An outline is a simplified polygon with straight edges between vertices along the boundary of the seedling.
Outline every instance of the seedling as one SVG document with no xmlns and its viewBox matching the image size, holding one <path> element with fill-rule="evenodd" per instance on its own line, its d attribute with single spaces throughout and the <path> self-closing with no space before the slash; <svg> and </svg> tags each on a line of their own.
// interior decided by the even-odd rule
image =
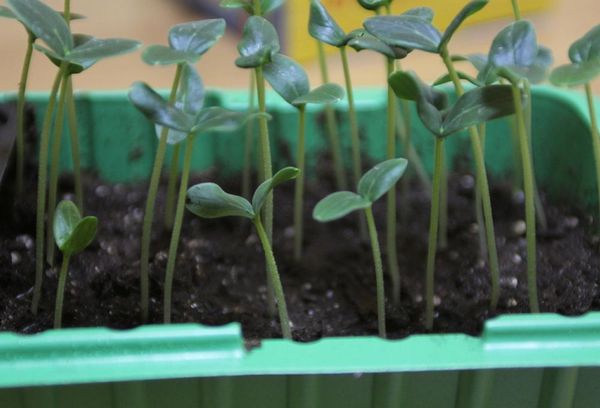
<svg viewBox="0 0 600 408">
<path fill-rule="evenodd" d="M 448 44 L 454 34 L 466 19 L 484 7 L 489 2 L 485 0 L 475 0 L 470 2 L 461 9 L 442 34 L 427 19 L 417 16 L 408 15 L 392 16 L 380 16 L 367 19 L 364 24 L 367 31 L 389 45 L 421 50 L 440 55 L 454 84 L 457 96 L 461 97 L 464 93 L 464 89 L 455 69 L 448 51 Z M 476 171 L 476 187 L 480 192 L 482 198 L 483 214 L 483 220 L 478 219 L 478 225 L 485 227 L 488 252 L 488 261 L 492 276 L 492 282 L 493 286 L 491 304 L 493 310 L 497 307 L 498 281 L 499 271 L 490 195 L 480 136 L 476 126 L 469 126 L 469 132 Z M 439 156 L 442 161 L 440 165 L 444 182 L 439 183 L 442 190 L 441 198 L 440 231 L 440 245 L 444 247 L 447 239 L 447 187 L 446 172 L 444 163 L 445 157 L 444 144 L 439 143 Z M 434 187 L 434 194 L 441 194 L 436 192 Z M 476 210 L 477 215 L 482 214 Z"/>
<path fill-rule="evenodd" d="M 218 107 L 203 108 L 203 99 L 204 89 L 199 76 L 194 68 L 187 63 L 182 70 L 181 86 L 176 103 L 172 106 L 146 84 L 138 82 L 133 85 L 129 93 L 130 100 L 146 117 L 156 124 L 166 126 L 176 132 L 169 132 L 168 142 L 174 144 L 185 141 L 184 159 L 174 221 L 169 248 L 164 288 L 164 322 L 168 324 L 171 320 L 171 300 L 174 271 L 184 213 L 185 197 L 189 177 L 194 140 L 197 134 L 212 131 L 229 131 L 237 129 L 248 116 L 244 113 L 234 112 Z"/>
<path fill-rule="evenodd" d="M 600 134 L 598 127 L 594 102 L 593 94 L 590 83 L 600 74 L 600 25 L 597 25 L 572 44 L 568 52 L 571 63 L 555 68 L 550 77 L 550 81 L 557 86 L 570 86 L 570 87 L 583 85 L 585 89 L 590 117 L 592 142 L 596 169 L 597 187 L 600 206 Z M 598 218 L 600 221 L 600 214 Z"/>
<path fill-rule="evenodd" d="M 313 211 L 313 218 L 320 222 L 326 222 L 338 219 L 356 210 L 363 209 L 366 216 L 372 250 L 376 280 L 378 331 L 380 337 L 386 338 L 385 297 L 383 269 L 377 231 L 372 211 L 372 204 L 389 191 L 403 175 L 408 163 L 406 159 L 397 158 L 382 162 L 371 169 L 362 176 L 357 186 L 357 193 L 346 191 L 337 192 L 329 195 L 318 202 Z"/>
<path fill-rule="evenodd" d="M 69 263 L 72 256 L 79 253 L 89 246 L 95 237 L 97 226 L 97 218 L 93 216 L 87 216 L 82 218 L 77 206 L 71 201 L 63 200 L 57 205 L 53 226 L 53 232 L 56 244 L 63 254 L 62 265 L 60 270 L 55 305 L 54 328 L 61 328 L 64 294 L 68 272 Z"/>
<path fill-rule="evenodd" d="M 431 329 L 433 325 L 433 305 L 435 261 L 437 249 L 437 237 L 439 225 L 440 188 L 442 173 L 442 155 L 444 142 L 446 137 L 457 132 L 490 120 L 514 113 L 515 108 L 512 102 L 512 91 L 510 86 L 504 85 L 493 85 L 474 89 L 460 96 L 452 107 L 448 107 L 446 95 L 440 91 L 425 84 L 412 72 L 396 72 L 390 77 L 389 82 L 398 97 L 415 101 L 419 116 L 426 128 L 430 130 L 435 137 L 433 189 L 429 231 L 429 239 L 426 272 L 426 329 Z M 496 303 L 499 296 L 499 278 L 497 270 L 491 269 L 492 291 L 492 304 Z"/>
<path fill-rule="evenodd" d="M 238 216 L 250 219 L 255 227 L 264 252 L 267 269 L 272 282 L 278 310 L 281 330 L 284 338 L 292 339 L 291 328 L 283 288 L 271 245 L 262 222 L 261 211 L 268 196 L 276 186 L 286 181 L 296 178 L 299 174 L 299 169 L 291 167 L 286 167 L 277 172 L 273 177 L 261 183 L 254 193 L 251 203 L 243 197 L 226 193 L 215 183 L 202 183 L 191 187 L 187 193 L 188 200 L 187 209 L 197 216 L 205 218 L 217 218 L 229 216 Z M 271 292 L 267 292 L 269 297 Z"/>
<path fill-rule="evenodd" d="M 285 0 L 221 0 L 220 6 L 226 8 L 239 9 L 239 8 L 243 9 L 250 15 L 265 16 L 271 13 L 277 9 L 282 6 Z"/>
<path fill-rule="evenodd" d="M 195 64 L 223 35 L 225 31 L 225 22 L 221 19 L 213 19 L 180 24 L 170 28 L 168 38 L 169 46 L 157 45 L 152 45 L 146 48 L 142 54 L 142 58 L 147 64 L 166 66 L 176 64 L 176 71 L 169 97 L 169 104 L 183 103 L 187 90 L 180 85 L 182 74 L 188 64 Z M 168 229 L 172 229 L 174 218 L 174 206 L 176 181 L 178 170 L 180 145 L 177 140 L 182 138 L 181 134 L 176 135 L 166 127 L 157 127 L 159 140 L 149 185 L 142 230 L 140 269 L 141 315 L 144 322 L 148 320 L 149 300 L 149 282 L 148 275 L 150 248 L 151 232 L 158 186 L 168 144 L 174 145 L 167 192 L 167 200 L 165 212 L 165 225 Z M 203 91 L 200 91 L 198 103 L 202 104 Z M 175 100 L 179 93 L 179 101 Z"/>
<path fill-rule="evenodd" d="M 287 102 L 298 110 L 299 118 L 298 135 L 296 153 L 296 165 L 300 172 L 295 182 L 294 211 L 294 257 L 297 261 L 301 258 L 303 237 L 303 205 L 305 162 L 305 126 L 306 104 L 330 104 L 343 98 L 344 92 L 342 88 L 335 84 L 325 84 L 311 90 L 308 77 L 302 66 L 290 58 L 280 54 L 275 54 L 270 63 L 264 66 L 264 76 L 275 91 L 284 98 Z"/>
<path fill-rule="evenodd" d="M 44 42 L 45 46 L 34 43 L 33 47 L 44 54 L 60 68 L 53 84 L 47 109 L 44 118 L 41 136 L 39 160 L 36 235 L 36 278 L 32 306 L 32 311 L 37 314 L 43 275 L 44 225 L 46 202 L 48 155 L 50 128 L 58 91 L 60 86 L 59 108 L 56 114 L 55 125 L 55 138 L 53 145 L 51 164 L 51 179 L 48 203 L 48 221 L 52 226 L 55 207 L 59 152 L 61 138 L 63 115 L 70 75 L 82 72 L 102 59 L 132 51 L 139 46 L 139 42 L 122 39 L 100 39 L 83 35 L 72 35 L 67 24 L 61 15 L 38 0 L 7 0 L 11 10 L 33 35 Z M 54 246 L 52 234 L 48 234 L 48 258 L 52 260 Z"/>
</svg>

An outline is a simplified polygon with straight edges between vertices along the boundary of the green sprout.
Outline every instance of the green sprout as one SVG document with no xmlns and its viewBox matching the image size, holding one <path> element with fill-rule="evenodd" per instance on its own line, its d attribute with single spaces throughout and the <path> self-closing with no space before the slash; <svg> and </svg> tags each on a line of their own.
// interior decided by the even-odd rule
<svg viewBox="0 0 600 408">
<path fill-rule="evenodd" d="M 433 311 L 434 279 L 435 261 L 437 249 L 437 237 L 439 226 L 440 187 L 442 175 L 442 155 L 445 138 L 450 135 L 493 119 L 512 114 L 515 109 L 513 103 L 511 87 L 506 85 L 492 85 L 471 90 L 459 97 L 453 106 L 447 107 L 447 96 L 440 91 L 425 84 L 412 72 L 396 72 L 390 77 L 389 82 L 398 97 L 415 101 L 419 116 L 425 126 L 435 137 L 433 189 L 429 230 L 429 239 L 426 272 L 426 327 L 430 330 L 433 326 Z M 499 277 L 498 270 L 491 269 L 492 291 L 492 298 L 496 303 L 499 296 Z"/>
<path fill-rule="evenodd" d="M 180 24 L 170 28 L 168 38 L 170 46 L 152 45 L 146 48 L 142 54 L 143 61 L 150 65 L 166 66 L 176 64 L 177 68 L 171 89 L 169 99 L 169 104 L 176 104 L 176 97 L 180 96 L 180 104 L 186 91 L 185 86 L 180 86 L 182 74 L 188 64 L 195 64 L 223 35 L 225 31 L 225 22 L 221 19 L 213 19 Z M 152 224 L 161 171 L 163 166 L 168 144 L 174 144 L 174 148 L 169 176 L 165 217 L 165 225 L 168 229 L 172 229 L 174 218 L 174 212 L 175 190 L 179 159 L 180 144 L 174 142 L 168 127 L 157 127 L 159 140 L 149 184 L 148 195 L 145 208 L 142 232 L 140 271 L 141 311 L 142 321 L 147 321 L 149 310 L 149 282 L 148 275 Z"/>
<path fill-rule="evenodd" d="M 391 4 L 393 0 L 358 0 L 358 2 L 364 9 L 372 11 L 378 14 L 383 6 L 389 14 Z"/>
<path fill-rule="evenodd" d="M 194 141 L 197 134 L 212 131 L 229 131 L 237 129 L 248 116 L 244 113 L 234 112 L 218 107 L 203 108 L 203 100 L 204 88 L 197 72 L 191 65 L 185 64 L 182 69 L 180 90 L 175 104 L 171 105 L 146 84 L 138 82 L 133 85 L 129 93 L 129 97 L 134 106 L 153 122 L 174 130 L 168 133 L 168 143 L 173 144 L 185 142 L 183 167 L 180 179 L 180 186 L 176 206 L 176 210 L 169 248 L 165 278 L 164 293 L 164 322 L 168 324 L 171 320 L 171 305 L 172 287 L 178 246 L 184 214 L 185 196 L 189 178 Z"/>
<path fill-rule="evenodd" d="M 295 181 L 294 210 L 294 259 L 299 260 L 302 254 L 303 234 L 303 206 L 305 162 L 305 127 L 306 105 L 311 104 L 330 104 L 343 98 L 344 92 L 342 88 L 335 84 L 325 84 L 311 90 L 308 77 L 302 66 L 290 58 L 280 54 L 275 54 L 270 63 L 264 66 L 264 76 L 274 90 L 290 104 L 298 110 L 299 118 L 298 135 L 296 153 L 296 167 L 301 171 Z"/>
<path fill-rule="evenodd" d="M 455 33 L 466 19 L 487 5 L 488 0 L 474 0 L 465 5 L 454 18 L 442 34 L 428 20 L 419 16 L 410 15 L 390 16 L 378 16 L 366 20 L 364 24 L 366 30 L 389 45 L 421 50 L 439 55 L 444 63 L 455 87 L 456 93 L 459 98 L 464 94 L 464 89 L 448 52 L 448 44 Z M 481 203 L 483 207 L 483 213 L 476 211 L 478 225 L 485 227 L 489 266 L 492 273 L 493 285 L 491 304 L 492 311 L 496 308 L 498 300 L 497 296 L 499 283 L 496 279 L 499 275 L 499 270 L 490 194 L 480 135 L 477 126 L 469 126 L 469 132 L 476 172 L 476 187 L 481 195 Z M 438 146 L 441 151 L 439 152 L 441 173 L 443 180 L 440 184 L 441 192 L 441 209 L 439 230 L 440 238 L 440 246 L 445 247 L 447 240 L 447 176 L 445 162 L 445 148 L 443 142 Z M 434 195 L 440 193 L 434 187 Z"/>
<path fill-rule="evenodd" d="M 271 245 L 262 222 L 261 211 L 269 195 L 276 186 L 286 181 L 296 178 L 299 174 L 299 169 L 292 167 L 287 167 L 280 170 L 271 178 L 262 182 L 255 191 L 251 202 L 242 197 L 226 193 L 215 183 L 203 183 L 192 186 L 187 192 L 187 209 L 197 216 L 205 218 L 217 218 L 229 216 L 238 216 L 250 219 L 254 225 L 264 251 L 266 266 L 272 282 L 278 310 L 281 330 L 283 337 L 287 339 L 292 339 L 291 327 L 281 280 Z"/>
<path fill-rule="evenodd" d="M 600 134 L 596 117 L 593 94 L 590 83 L 600 74 L 600 25 L 597 25 L 570 46 L 568 54 L 571 62 L 572 63 L 556 67 L 550 76 L 550 81 L 557 86 L 579 86 L 584 85 L 591 123 L 591 135 L 596 169 L 597 187 L 600 206 Z M 600 214 L 598 218 L 600 221 Z"/>
<path fill-rule="evenodd" d="M 346 191 L 342 191 L 331 194 L 319 201 L 313 211 L 313 218 L 320 222 L 326 222 L 338 219 L 356 210 L 364 210 L 367 222 L 371 244 L 376 278 L 377 315 L 379 337 L 386 338 L 385 301 L 385 295 L 383 269 L 377 231 L 372 211 L 372 205 L 392 188 L 405 172 L 408 162 L 403 158 L 395 158 L 378 164 L 368 171 L 361 177 L 357 186 L 357 193 Z"/>
<path fill-rule="evenodd" d="M 63 17 L 58 13 L 38 0 L 7 0 L 11 10 L 30 32 L 45 43 L 45 45 L 34 44 L 33 47 L 47 56 L 59 69 L 53 84 L 43 123 L 40 141 L 36 218 L 36 274 L 32 305 L 32 313 L 37 313 L 42 286 L 44 259 L 44 225 L 46 205 L 46 191 L 48 187 L 48 154 L 52 119 L 60 87 L 59 105 L 56 113 L 50 173 L 51 177 L 49 189 L 47 223 L 53 225 L 57 186 L 59 157 L 64 108 L 67 101 L 69 76 L 82 72 L 102 59 L 135 50 L 140 45 L 137 41 L 118 39 L 99 39 L 81 34 L 73 35 Z M 47 237 L 48 245 L 48 260 L 52 261 L 54 253 L 54 236 L 49 232 Z M 76 181 L 80 177 L 76 173 Z M 72 150 L 75 156 L 78 152 Z"/>
<path fill-rule="evenodd" d="M 77 207 L 72 201 L 64 200 L 57 205 L 53 226 L 53 232 L 56 244 L 63 254 L 62 265 L 60 270 L 55 304 L 54 325 L 54 329 L 61 328 L 64 296 L 65 289 L 68 272 L 69 263 L 72 256 L 79 253 L 89 246 L 95 237 L 97 226 L 97 218 L 93 216 L 82 217 Z"/>
</svg>

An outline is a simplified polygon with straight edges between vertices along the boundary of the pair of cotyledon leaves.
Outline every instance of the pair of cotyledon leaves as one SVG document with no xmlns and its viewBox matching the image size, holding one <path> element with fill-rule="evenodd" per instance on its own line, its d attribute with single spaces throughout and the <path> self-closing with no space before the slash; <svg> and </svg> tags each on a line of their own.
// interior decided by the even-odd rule
<svg viewBox="0 0 600 408">
<path fill-rule="evenodd" d="M 203 183 L 195 185 L 188 189 L 187 196 L 187 209 L 196 215 L 205 218 L 216 218 L 230 216 L 238 216 L 256 220 L 266 200 L 267 195 L 278 185 L 286 181 L 296 178 L 299 174 L 299 169 L 292 167 L 285 167 L 277 172 L 272 178 L 266 180 L 258 186 L 254 194 L 251 202 L 242 197 L 227 193 L 219 186 L 214 183 Z"/>
<path fill-rule="evenodd" d="M 168 133 L 168 144 L 176 144 L 183 140 L 190 134 L 209 131 L 229 131 L 234 130 L 241 126 L 248 117 L 257 115 L 249 115 L 243 112 L 235 112 L 219 107 L 213 107 L 203 108 L 204 98 L 204 88 L 201 80 L 196 70 L 190 64 L 185 64 L 182 68 L 182 74 L 180 86 L 175 104 L 171 105 L 166 101 L 155 91 L 145 83 L 139 82 L 134 83 L 129 93 L 129 97 L 134 106 L 153 122 L 173 130 Z"/>
<path fill-rule="evenodd" d="M 57 66 L 66 61 L 69 65 L 68 70 L 71 74 L 80 72 L 90 67 L 101 59 L 126 53 L 136 49 L 141 45 L 137 41 L 125 39 L 98 39 L 91 36 L 79 34 L 72 34 L 62 15 L 38 0 L 8 0 L 8 5 L 16 17 L 35 37 L 45 42 L 46 46 L 34 44 L 35 49 L 47 55 Z"/>
<path fill-rule="evenodd" d="M 362 176 L 357 185 L 357 193 L 349 191 L 342 191 L 331 194 L 319 201 L 313 211 L 313 218 L 321 222 L 326 222 L 338 219 L 356 210 L 365 209 L 369 207 L 376 201 L 389 191 L 405 172 L 408 163 L 406 159 L 402 158 L 397 158 L 384 161 L 376 165 Z"/>
<path fill-rule="evenodd" d="M 220 2 L 220 6 L 226 8 L 239 9 L 243 9 L 250 15 L 255 15 L 257 14 L 254 8 L 254 4 L 253 0 L 223 0 Z M 266 15 L 274 11 L 281 6 L 282 6 L 285 0 L 260 0 L 260 15 Z"/>
<path fill-rule="evenodd" d="M 13 19 L 20 22 L 18 16 L 9 8 L 5 6 L 0 5 L 0 17 L 8 18 L 9 19 Z M 83 15 L 75 13 L 70 13 L 69 17 L 70 21 L 77 20 L 86 18 Z M 26 25 L 22 23 L 25 28 L 32 37 L 32 39 L 34 42 L 37 38 L 34 33 L 30 32 Z M 59 12 L 60 15 L 64 18 L 64 12 Z"/>
<path fill-rule="evenodd" d="M 581 38 L 574 42 L 570 47 L 568 52 L 571 63 L 556 68 L 550 76 L 550 80 L 553 84 L 561 86 L 572 86 L 581 85 L 587 83 L 600 74 L 600 25 L 597 25 L 589 31 Z"/>
<path fill-rule="evenodd" d="M 175 25 L 169 30 L 168 37 L 169 46 L 159 45 L 152 45 L 146 48 L 142 54 L 143 61 L 150 65 L 160 65 L 183 64 L 183 63 L 194 64 L 224 35 L 226 27 L 225 19 L 209 19 L 207 20 L 197 21 Z"/>
<path fill-rule="evenodd" d="M 78 253 L 82 251 L 91 243 L 95 236 L 98 222 L 96 217 L 92 216 L 87 216 L 82 218 L 76 205 L 72 201 L 64 200 L 58 204 L 56 209 L 53 226 L 53 231 L 56 244 L 65 256 L 70 256 Z"/>
<path fill-rule="evenodd" d="M 449 107 L 446 95 L 442 92 L 424 83 L 412 72 L 403 72 L 399 71 L 391 75 L 389 79 L 389 84 L 398 97 L 416 102 L 418 114 L 425 126 L 437 137 L 444 137 L 467 128 L 487 121 L 514 113 L 514 103 L 512 89 L 510 85 L 491 85 L 473 89 L 460 96 L 454 105 Z"/>
</svg>

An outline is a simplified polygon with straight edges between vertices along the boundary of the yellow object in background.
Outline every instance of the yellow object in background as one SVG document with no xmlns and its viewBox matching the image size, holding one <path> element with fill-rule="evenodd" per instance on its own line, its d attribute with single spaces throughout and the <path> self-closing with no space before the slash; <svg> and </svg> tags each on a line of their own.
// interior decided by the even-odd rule
<svg viewBox="0 0 600 408">
<path fill-rule="evenodd" d="M 314 39 L 307 32 L 309 14 L 310 0 L 287 0 L 284 19 L 285 25 L 286 53 L 296 59 L 305 61 L 316 57 L 317 51 Z M 392 14 L 399 14 L 411 8 L 421 6 L 431 7 L 434 11 L 434 24 L 442 32 L 462 7 L 467 4 L 468 0 L 395 0 L 392 4 Z M 361 28 L 364 19 L 375 14 L 361 8 L 357 0 L 321 0 L 322 3 L 342 28 L 347 32 L 357 28 Z M 465 24 L 469 24 L 513 15 L 511 0 L 490 0 L 489 4 L 480 11 L 466 20 Z M 520 0 L 519 5 L 523 13 L 539 10 L 550 6 L 553 0 Z"/>
</svg>

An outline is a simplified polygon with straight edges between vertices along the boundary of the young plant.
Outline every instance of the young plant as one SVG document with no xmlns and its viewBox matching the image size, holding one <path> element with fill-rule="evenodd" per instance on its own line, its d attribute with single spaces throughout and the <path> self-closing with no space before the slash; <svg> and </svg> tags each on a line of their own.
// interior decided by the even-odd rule
<svg viewBox="0 0 600 408">
<path fill-rule="evenodd" d="M 130 100 L 146 117 L 156 124 L 168 127 L 174 131 L 169 132 L 168 142 L 172 144 L 185 142 L 184 159 L 173 227 L 168 254 L 164 288 L 164 322 L 168 324 L 171 320 L 171 300 L 173 279 L 177 252 L 184 214 L 185 196 L 189 178 L 194 140 L 197 134 L 212 131 L 228 131 L 237 129 L 248 116 L 244 113 L 234 112 L 218 107 L 203 108 L 203 99 L 204 89 L 199 76 L 191 65 L 187 64 L 182 69 L 181 87 L 176 103 L 172 106 L 147 85 L 139 82 L 135 83 L 129 93 Z"/>
<path fill-rule="evenodd" d="M 58 13 L 38 0 L 7 0 L 11 10 L 33 35 L 44 42 L 45 46 L 34 44 L 34 48 L 47 56 L 59 69 L 53 84 L 47 109 L 44 118 L 40 140 L 36 220 L 36 274 L 32 306 L 33 313 L 37 313 L 42 284 L 44 260 L 44 224 L 46 205 L 46 191 L 48 187 L 48 177 L 47 173 L 50 130 L 59 87 L 61 88 L 59 100 L 59 109 L 56 114 L 55 123 L 55 138 L 52 151 L 51 166 L 51 179 L 48 203 L 48 213 L 47 222 L 52 226 L 55 206 L 62 124 L 69 79 L 71 75 L 82 72 L 104 58 L 134 51 L 140 45 L 137 41 L 118 39 L 99 39 L 84 35 L 73 35 L 63 17 Z M 53 235 L 48 233 L 48 259 L 53 259 L 54 243 Z"/>
<path fill-rule="evenodd" d="M 459 97 L 453 106 L 448 107 L 446 95 L 440 91 L 425 84 L 412 72 L 396 72 L 390 77 L 389 82 L 398 97 L 415 101 L 417 105 L 417 111 L 425 127 L 432 132 L 435 137 L 433 188 L 429 232 L 429 239 L 426 272 L 426 327 L 430 330 L 433 326 L 433 311 L 434 279 L 435 261 L 437 249 L 437 237 L 439 225 L 440 185 L 442 173 L 442 155 L 444 143 L 446 137 L 457 132 L 490 120 L 514 113 L 511 87 L 504 85 L 492 85 L 471 90 Z M 499 299 L 499 277 L 496 270 L 491 269 L 492 291 L 492 299 Z"/>
<path fill-rule="evenodd" d="M 376 280 L 378 331 L 380 337 L 386 338 L 385 300 L 384 279 L 381 255 L 375 222 L 372 211 L 372 205 L 392 188 L 405 172 L 408 163 L 406 159 L 396 158 L 379 163 L 363 175 L 359 181 L 357 187 L 358 194 L 350 191 L 342 191 L 331 194 L 318 202 L 313 211 L 313 218 L 320 222 L 326 222 L 338 219 L 356 210 L 363 209 L 366 216 L 372 250 Z"/>
<path fill-rule="evenodd" d="M 527 248 L 527 269 L 529 306 L 531 311 L 535 313 L 539 312 L 539 305 L 537 292 L 536 243 L 536 192 L 534 172 L 532 161 L 529 111 L 528 107 L 531 103 L 531 95 L 529 82 L 539 82 L 544 78 L 552 59 L 549 50 L 538 46 L 534 29 L 530 22 L 521 20 L 511 24 L 501 31 L 495 38 L 491 46 L 486 67 L 480 72 L 478 79 L 486 83 L 494 82 L 499 78 L 505 79 L 511 84 L 515 109 L 522 172 L 525 197 L 525 213 Z M 537 205 L 538 215 L 543 211 L 541 205 Z M 528 103 L 524 106 L 522 102 L 523 98 Z"/>
<path fill-rule="evenodd" d="M 226 193 L 215 183 L 202 183 L 191 187 L 187 193 L 188 202 L 187 209 L 197 216 L 205 218 L 217 218 L 229 216 L 238 216 L 250 219 L 255 227 L 264 252 L 266 265 L 270 278 L 273 283 L 274 294 L 277 302 L 281 331 L 284 338 L 292 339 L 291 328 L 283 288 L 271 245 L 262 222 L 261 211 L 267 197 L 277 185 L 295 178 L 299 175 L 299 169 L 291 167 L 286 167 L 277 172 L 273 177 L 261 183 L 254 193 L 251 203 L 242 197 Z"/>
<path fill-rule="evenodd" d="M 567 86 L 571 87 L 583 85 L 585 89 L 590 118 L 592 143 L 596 170 L 597 186 L 599 201 L 600 206 L 600 132 L 599 132 L 593 95 L 590 82 L 600 75 L 600 25 L 597 25 L 589 31 L 581 38 L 574 42 L 570 47 L 568 52 L 571 63 L 555 68 L 550 77 L 550 81 L 557 86 Z M 600 218 L 600 208 L 599 212 L 598 221 Z M 600 227 L 600 220 L 598 226 Z"/>
<path fill-rule="evenodd" d="M 152 45 L 146 48 L 142 54 L 142 59 L 146 64 L 165 66 L 176 64 L 176 71 L 169 97 L 169 104 L 181 104 L 187 89 L 180 85 L 182 74 L 188 64 L 195 64 L 223 35 L 225 31 L 225 21 L 221 19 L 197 21 L 177 25 L 171 28 L 168 35 L 169 46 L 157 45 Z M 148 190 L 148 197 L 146 203 L 142 231 L 140 268 L 141 314 L 143 323 L 147 321 L 149 310 L 149 280 L 148 276 L 151 232 L 158 186 L 168 144 L 174 144 L 174 149 L 171 161 L 165 215 L 165 225 L 168 229 L 172 229 L 174 217 L 174 207 L 176 180 L 178 171 L 180 144 L 175 142 L 178 137 L 170 136 L 169 128 L 157 126 L 157 132 L 159 139 L 158 147 L 156 152 Z M 179 93 L 179 101 L 175 100 Z"/>
<path fill-rule="evenodd" d="M 57 205 L 53 226 L 53 232 L 56 244 L 63 254 L 62 265 L 60 270 L 55 304 L 54 325 L 54 329 L 61 328 L 64 294 L 68 272 L 69 263 L 72 256 L 84 250 L 93 240 L 95 236 L 97 227 L 97 218 L 93 216 L 87 216 L 82 218 L 77 206 L 71 201 L 63 200 Z"/>
<path fill-rule="evenodd" d="M 475 0 L 470 2 L 461 9 L 442 34 L 428 20 L 418 16 L 409 15 L 391 16 L 378 16 L 366 20 L 364 24 L 367 31 L 389 45 L 421 50 L 439 55 L 442 59 L 454 84 L 457 96 L 461 97 L 464 93 L 464 89 L 448 53 L 448 44 L 454 34 L 466 19 L 481 9 L 487 4 L 489 0 Z M 478 219 L 478 225 L 485 228 L 488 253 L 488 261 L 492 274 L 492 289 L 491 309 L 495 309 L 498 301 L 499 271 L 491 202 L 481 140 L 477 127 L 473 125 L 469 127 L 470 140 L 472 148 L 476 171 L 476 187 L 480 192 L 482 198 L 483 212 L 483 220 Z M 441 169 L 444 181 L 440 183 L 442 207 L 440 219 L 440 240 L 443 247 L 446 241 L 447 209 L 446 202 L 447 183 L 444 162 L 445 155 L 444 146 L 442 142 L 439 146 L 440 151 Z M 435 189 L 434 185 L 434 194 L 439 194 Z"/>
<path fill-rule="evenodd" d="M 335 84 L 325 84 L 311 90 L 308 77 L 302 66 L 290 58 L 281 54 L 275 54 L 270 63 L 264 66 L 264 74 L 265 78 L 276 92 L 284 98 L 287 102 L 298 110 L 299 118 L 298 135 L 296 153 L 296 167 L 301 171 L 295 181 L 294 210 L 294 257 L 297 261 L 301 258 L 303 238 L 303 207 L 305 160 L 305 127 L 306 105 L 311 104 L 330 104 L 343 98 L 344 92 L 342 88 Z"/>
</svg>

